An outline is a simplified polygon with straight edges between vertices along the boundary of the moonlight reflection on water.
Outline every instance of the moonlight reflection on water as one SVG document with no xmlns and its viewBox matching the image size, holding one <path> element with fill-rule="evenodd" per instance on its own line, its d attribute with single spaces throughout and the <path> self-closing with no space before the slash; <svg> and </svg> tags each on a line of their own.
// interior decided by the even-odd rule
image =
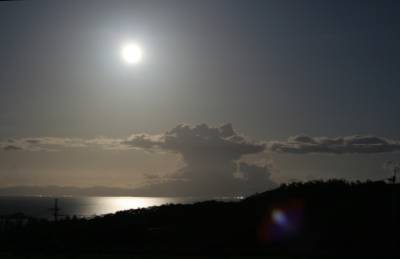
<svg viewBox="0 0 400 259">
<path fill-rule="evenodd" d="M 96 215 L 103 214 L 112 213 L 123 210 L 135 209 L 161 205 L 171 203 L 177 203 L 184 202 L 185 199 L 179 198 L 152 197 L 86 197 L 88 198 L 81 198 L 84 199 L 85 205 L 82 209 L 82 214 L 87 215 Z"/>
<path fill-rule="evenodd" d="M 187 204 L 211 199 L 212 198 L 196 197 L 58 197 L 58 205 L 60 209 L 60 215 L 65 216 L 91 217 L 92 216 L 113 213 L 124 210 L 143 208 L 154 206 L 159 206 L 165 204 L 177 203 Z M 12 214 L 21 212 L 29 216 L 52 219 L 53 217 L 51 209 L 54 205 L 54 201 L 55 197 L 33 196 L 10 197 L 4 196 L 0 197 L 0 215 Z M 220 200 L 239 200 L 240 198 L 216 198 Z"/>
</svg>

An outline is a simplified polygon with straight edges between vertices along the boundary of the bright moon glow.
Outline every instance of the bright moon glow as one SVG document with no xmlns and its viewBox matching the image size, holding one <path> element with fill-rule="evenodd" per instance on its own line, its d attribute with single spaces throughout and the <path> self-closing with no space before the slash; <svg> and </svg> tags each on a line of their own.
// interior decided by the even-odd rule
<svg viewBox="0 0 400 259">
<path fill-rule="evenodd" d="M 136 64 L 140 63 L 143 57 L 143 53 L 142 50 L 139 45 L 135 44 L 127 44 L 122 47 L 121 54 L 123 60 L 129 64 Z"/>
</svg>

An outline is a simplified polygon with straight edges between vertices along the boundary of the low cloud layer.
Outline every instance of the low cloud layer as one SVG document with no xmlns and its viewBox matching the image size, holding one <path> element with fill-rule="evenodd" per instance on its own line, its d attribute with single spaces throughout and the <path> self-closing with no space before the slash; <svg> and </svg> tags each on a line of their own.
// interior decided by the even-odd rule
<svg viewBox="0 0 400 259">
<path fill-rule="evenodd" d="M 400 151 L 400 141 L 375 136 L 367 135 L 362 136 L 360 135 L 332 138 L 322 137 L 312 137 L 304 135 L 297 135 L 299 136 L 289 137 L 287 141 L 270 141 L 267 149 L 273 152 L 298 154 L 319 153 L 344 154 L 366 154 L 391 152 Z"/>
<path fill-rule="evenodd" d="M 147 195 L 169 195 L 173 193 L 177 195 L 196 195 L 211 194 L 216 195 L 249 194 L 261 191 L 274 187 L 275 183 L 271 180 L 273 173 L 271 163 L 256 164 L 251 160 L 245 160 L 246 157 L 266 157 L 268 153 L 307 154 L 313 153 L 330 154 L 363 154 L 386 153 L 400 151 L 400 141 L 386 138 L 368 135 L 358 135 L 332 138 L 301 135 L 290 137 L 284 141 L 255 141 L 235 131 L 230 123 L 219 126 L 212 126 L 205 124 L 194 125 L 180 124 L 170 130 L 160 134 L 134 134 L 126 138 L 111 138 L 101 137 L 89 139 L 77 138 L 44 137 L 28 138 L 16 138 L 0 140 L 0 150 L 7 152 L 17 152 L 32 151 L 51 152 L 69 149 L 86 149 L 127 150 L 136 149 L 153 152 L 165 152 L 177 154 L 185 165 L 173 174 L 151 174 L 148 181 L 152 185 L 142 188 L 140 192 Z"/>
<path fill-rule="evenodd" d="M 400 151 L 400 141 L 372 135 L 357 135 L 331 138 L 325 137 L 313 137 L 305 135 L 292 136 L 283 141 L 274 140 L 264 141 L 255 141 L 235 132 L 231 124 L 227 124 L 217 127 L 202 124 L 195 126 L 181 124 L 162 134 L 149 134 L 145 133 L 133 134 L 126 138 L 115 138 L 99 137 L 90 139 L 76 138 L 46 137 L 24 138 L 13 138 L 0 141 L 0 150 L 9 151 L 57 151 L 70 148 L 99 148 L 107 150 L 119 150 L 140 149 L 150 151 L 167 151 L 181 154 L 186 161 L 197 161 L 200 156 L 219 158 L 224 154 L 224 159 L 235 160 L 244 155 L 259 153 L 265 151 L 280 153 L 305 154 L 313 153 L 350 154 L 360 154 L 387 153 Z M 197 157 L 192 157 L 194 149 Z"/>
<path fill-rule="evenodd" d="M 204 124 L 193 126 L 181 124 L 162 134 L 154 135 L 144 133 L 140 134 L 134 134 L 125 139 L 97 138 L 91 139 L 69 138 L 58 138 L 48 137 L 32 138 L 10 139 L 0 142 L 1 148 L 5 151 L 46 151 L 58 151 L 66 149 L 87 148 L 96 148 L 122 150 L 137 149 L 148 151 L 175 153 L 180 156 L 184 164 L 174 175 L 170 175 L 165 179 L 157 179 L 157 183 L 144 188 L 143 192 L 150 195 L 165 195 L 172 193 L 179 195 L 202 195 L 206 194 L 219 195 L 226 195 L 252 193 L 265 190 L 274 186 L 274 182 L 270 178 L 271 174 L 268 166 L 245 163 L 240 159 L 246 155 L 258 154 L 264 152 L 266 147 L 266 143 L 254 141 L 236 132 L 230 123 L 220 126 L 211 126 Z"/>
</svg>

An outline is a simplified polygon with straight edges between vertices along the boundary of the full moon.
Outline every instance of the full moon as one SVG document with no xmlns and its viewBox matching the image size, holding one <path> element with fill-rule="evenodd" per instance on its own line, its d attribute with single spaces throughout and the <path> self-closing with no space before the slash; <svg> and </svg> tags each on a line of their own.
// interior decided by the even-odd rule
<svg viewBox="0 0 400 259">
<path fill-rule="evenodd" d="M 130 43 L 132 44 L 127 44 L 122 47 L 121 52 L 121 56 L 124 61 L 129 64 L 137 64 L 141 62 L 143 57 L 143 52 L 140 46 L 136 44 Z"/>
</svg>

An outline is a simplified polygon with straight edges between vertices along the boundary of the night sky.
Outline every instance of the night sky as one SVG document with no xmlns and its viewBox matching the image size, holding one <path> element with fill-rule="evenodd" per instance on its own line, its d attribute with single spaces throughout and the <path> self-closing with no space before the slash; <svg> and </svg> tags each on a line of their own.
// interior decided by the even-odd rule
<svg viewBox="0 0 400 259">
<path fill-rule="evenodd" d="M 400 1 L 281 1 L 169 1 L 21 1 L 0 3 L 0 176 L 0 186 L 32 185 L 135 187 L 168 192 L 238 192 L 250 193 L 270 188 L 287 181 L 335 178 L 380 180 L 391 176 L 390 167 L 384 165 L 386 161 L 399 161 L 400 61 Z M 137 64 L 129 64 L 120 56 L 123 46 L 132 42 L 140 46 L 143 57 Z"/>
</svg>

